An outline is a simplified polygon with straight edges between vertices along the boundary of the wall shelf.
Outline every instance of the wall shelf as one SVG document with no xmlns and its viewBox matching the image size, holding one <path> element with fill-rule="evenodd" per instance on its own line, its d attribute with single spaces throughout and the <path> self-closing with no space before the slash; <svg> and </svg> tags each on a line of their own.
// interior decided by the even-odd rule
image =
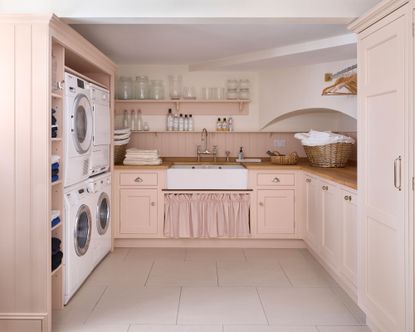
<svg viewBox="0 0 415 332">
<path fill-rule="evenodd" d="M 179 112 L 198 115 L 245 115 L 249 114 L 249 108 L 250 100 L 204 100 L 200 99 L 160 100 L 152 100 L 148 99 L 138 100 L 119 100 L 115 100 L 115 108 L 116 112 L 121 112 L 125 109 L 141 109 L 144 115 L 166 115 L 169 108 L 173 109 Z"/>
</svg>

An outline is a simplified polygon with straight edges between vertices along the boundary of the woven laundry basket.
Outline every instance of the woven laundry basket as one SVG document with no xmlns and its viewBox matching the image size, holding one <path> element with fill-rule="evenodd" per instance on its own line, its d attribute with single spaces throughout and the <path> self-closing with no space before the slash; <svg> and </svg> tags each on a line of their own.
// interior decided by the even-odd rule
<svg viewBox="0 0 415 332">
<path fill-rule="evenodd" d="M 117 165 L 122 165 L 125 158 L 126 152 L 127 144 L 122 144 L 124 145 L 114 145 L 114 164 Z"/>
<path fill-rule="evenodd" d="M 276 156 L 271 156 L 270 159 L 271 159 L 271 163 L 281 165 L 294 165 L 298 163 L 299 157 L 297 153 L 295 152 L 290 153 L 292 154 L 287 155 L 283 155 L 281 154 L 277 151 L 273 151 Z"/>
<path fill-rule="evenodd" d="M 351 155 L 352 151 L 352 143 L 335 143 L 319 146 L 303 146 L 307 156 L 312 166 L 320 167 L 333 168 L 338 168 L 345 167 Z"/>
</svg>

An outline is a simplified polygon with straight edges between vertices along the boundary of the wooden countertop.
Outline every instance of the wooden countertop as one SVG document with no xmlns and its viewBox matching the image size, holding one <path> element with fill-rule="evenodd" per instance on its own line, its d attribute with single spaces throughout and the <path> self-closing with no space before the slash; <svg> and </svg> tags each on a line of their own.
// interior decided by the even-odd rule
<svg viewBox="0 0 415 332">
<path fill-rule="evenodd" d="M 264 161 L 260 163 L 243 163 L 241 164 L 249 170 L 295 170 L 302 170 L 309 173 L 334 182 L 351 188 L 357 190 L 357 166 L 348 166 L 344 168 L 324 168 L 312 167 L 307 160 L 301 160 L 297 165 L 276 165 L 268 161 Z M 176 162 L 177 163 L 190 163 L 194 164 L 198 162 L 191 160 L 184 160 L 184 158 L 168 158 L 167 161 L 163 161 L 162 165 L 142 165 L 138 166 L 120 165 L 115 165 L 114 170 L 160 170 L 167 169 Z M 226 162 L 220 161 L 215 163 L 211 162 L 202 162 L 199 164 L 226 164 L 230 165 L 239 164 L 234 162 Z"/>
</svg>

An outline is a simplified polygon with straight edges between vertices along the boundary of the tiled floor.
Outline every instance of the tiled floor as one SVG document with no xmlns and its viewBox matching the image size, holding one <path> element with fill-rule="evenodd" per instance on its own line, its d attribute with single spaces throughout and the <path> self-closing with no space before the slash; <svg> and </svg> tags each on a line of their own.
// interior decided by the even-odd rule
<svg viewBox="0 0 415 332">
<path fill-rule="evenodd" d="M 360 311 L 305 249 L 117 249 L 100 264 L 63 311 L 53 311 L 54 331 L 95 332 L 279 332 L 369 332 Z"/>
</svg>

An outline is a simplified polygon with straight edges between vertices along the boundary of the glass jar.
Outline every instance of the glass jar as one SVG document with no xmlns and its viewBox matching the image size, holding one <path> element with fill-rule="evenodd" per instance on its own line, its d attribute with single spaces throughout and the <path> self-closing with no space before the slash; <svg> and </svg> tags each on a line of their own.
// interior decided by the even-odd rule
<svg viewBox="0 0 415 332">
<path fill-rule="evenodd" d="M 247 79 L 241 79 L 239 82 L 239 88 L 240 90 L 244 90 L 248 89 L 249 91 L 250 85 L 250 81 Z"/>
<path fill-rule="evenodd" d="M 162 80 L 152 80 L 151 83 L 151 99 L 160 100 L 164 99 L 164 85 Z"/>
<path fill-rule="evenodd" d="M 149 81 L 147 76 L 137 76 L 135 81 L 134 84 L 134 95 L 136 99 L 148 99 L 149 97 Z"/>
<path fill-rule="evenodd" d="M 246 100 L 248 100 L 250 97 L 250 90 L 248 89 L 240 89 L 239 92 L 239 99 Z"/>
<path fill-rule="evenodd" d="M 169 95 L 171 99 L 180 99 L 182 94 L 182 76 L 180 75 L 169 75 Z"/>
<path fill-rule="evenodd" d="M 122 99 L 124 100 L 129 99 L 133 99 L 133 88 L 132 79 L 129 77 L 127 77 L 121 76 L 118 81 L 118 99 Z"/>
<path fill-rule="evenodd" d="M 238 84 L 237 80 L 233 79 L 228 79 L 227 82 L 227 89 L 230 90 L 236 90 L 238 88 Z"/>
</svg>

